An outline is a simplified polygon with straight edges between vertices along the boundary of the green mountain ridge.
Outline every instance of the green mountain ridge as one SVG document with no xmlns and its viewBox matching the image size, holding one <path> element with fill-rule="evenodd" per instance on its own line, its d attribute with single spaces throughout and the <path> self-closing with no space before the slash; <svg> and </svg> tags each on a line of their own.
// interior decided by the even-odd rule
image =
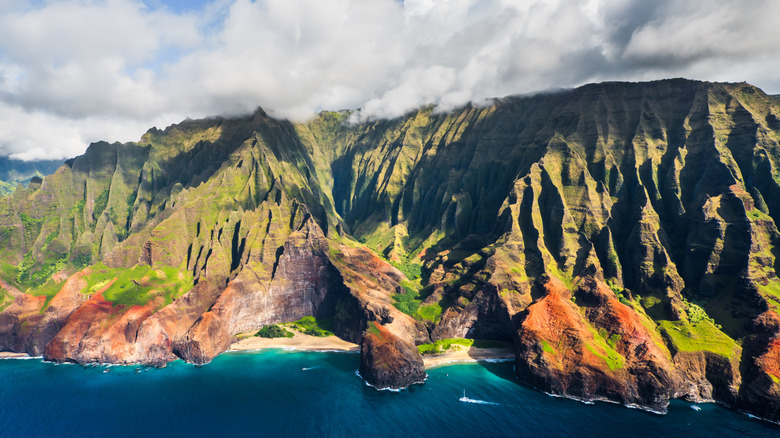
<svg viewBox="0 0 780 438">
<path fill-rule="evenodd" d="M 520 380 L 548 392 L 585 399 L 607 399 L 663 411 L 671 398 L 715 401 L 780 421 L 780 283 L 776 275 L 780 197 L 780 104 L 749 84 L 719 84 L 677 79 L 644 83 L 602 83 L 551 94 L 497 99 L 487 107 L 467 106 L 444 114 L 427 107 L 395 119 L 349 124 L 349 112 L 324 112 L 305 124 L 274 120 L 260 110 L 247 117 L 189 120 L 162 130 L 151 129 L 137 143 L 97 143 L 38 184 L 0 199 L 0 311 L 0 350 L 22 351 L 59 361 L 160 364 L 178 358 L 202 364 L 229 347 L 235 335 L 308 316 L 333 319 L 333 333 L 362 345 L 360 374 L 375 386 L 404 387 L 425 377 L 417 346 L 454 337 L 513 341 Z"/>
</svg>

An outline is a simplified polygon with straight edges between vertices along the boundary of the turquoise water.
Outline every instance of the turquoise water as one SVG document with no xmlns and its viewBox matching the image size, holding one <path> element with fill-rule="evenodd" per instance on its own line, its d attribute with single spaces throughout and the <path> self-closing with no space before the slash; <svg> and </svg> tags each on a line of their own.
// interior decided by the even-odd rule
<svg viewBox="0 0 780 438">
<path fill-rule="evenodd" d="M 712 404 L 702 404 L 698 413 L 686 402 L 673 402 L 667 415 L 659 415 L 606 403 L 587 404 L 548 396 L 516 383 L 511 363 L 461 364 L 430 369 L 428 382 L 398 393 L 369 389 L 355 374 L 359 358 L 357 354 L 267 350 L 260 352 L 235 352 L 221 355 L 209 365 L 198 367 L 176 361 L 163 369 L 132 367 L 87 367 L 46 363 L 39 360 L 0 360 L 0 437 L 27 436 L 362 436 L 528 436 L 565 437 L 572 436 L 695 437 L 780 436 L 780 428 Z M 459 401 L 465 388 L 469 402 Z"/>
</svg>

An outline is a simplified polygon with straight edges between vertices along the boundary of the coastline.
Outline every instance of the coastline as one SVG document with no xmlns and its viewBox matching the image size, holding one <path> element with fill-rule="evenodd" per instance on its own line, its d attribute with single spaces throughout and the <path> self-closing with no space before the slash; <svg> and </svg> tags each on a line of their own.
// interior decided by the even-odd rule
<svg viewBox="0 0 780 438">
<path fill-rule="evenodd" d="M 467 349 L 456 350 L 433 356 L 423 356 L 425 369 L 453 364 L 483 361 L 501 361 L 512 360 L 516 357 L 511 347 L 501 348 L 477 348 L 472 346 Z"/>
<path fill-rule="evenodd" d="M 267 338 L 248 336 L 242 338 L 230 345 L 228 351 L 242 351 L 275 348 L 314 351 L 331 351 L 360 352 L 360 345 L 346 341 L 335 336 L 319 337 L 307 335 L 293 330 L 294 336 L 290 338 Z M 476 348 L 472 346 L 467 349 L 453 350 L 441 354 L 423 357 L 425 369 L 451 364 L 474 362 L 482 360 L 512 360 L 515 356 L 511 347 L 501 348 Z"/>
<path fill-rule="evenodd" d="M 266 338 L 250 336 L 244 337 L 230 345 L 227 351 L 236 351 L 255 350 L 273 348 L 293 349 L 315 351 L 335 351 L 360 352 L 360 345 L 343 340 L 335 336 L 320 337 L 303 334 L 293 330 L 294 337 L 290 338 Z"/>
<path fill-rule="evenodd" d="M 14 359 L 27 358 L 31 357 L 29 355 L 25 353 L 20 353 L 10 352 L 2 351 L 4 352 L 0 352 L 0 359 Z"/>
</svg>

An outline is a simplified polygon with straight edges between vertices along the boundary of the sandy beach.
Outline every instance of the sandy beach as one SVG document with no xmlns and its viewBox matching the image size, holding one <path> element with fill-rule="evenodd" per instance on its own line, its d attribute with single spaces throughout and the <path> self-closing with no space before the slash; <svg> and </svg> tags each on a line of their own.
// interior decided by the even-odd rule
<svg viewBox="0 0 780 438">
<path fill-rule="evenodd" d="M 29 355 L 24 353 L 4 352 L 0 352 L 0 359 L 13 358 L 24 358 L 29 357 Z"/>
<path fill-rule="evenodd" d="M 423 356 L 424 360 L 425 368 L 429 368 L 457 363 L 470 362 L 475 362 L 481 360 L 493 360 L 514 359 L 514 352 L 511 347 L 501 348 L 479 348 L 471 347 L 467 349 L 451 351 L 444 354 L 432 356 Z"/>
<path fill-rule="evenodd" d="M 359 345 L 342 340 L 335 336 L 319 337 L 307 335 L 294 331 L 294 338 L 267 338 L 248 336 L 241 339 L 230 346 L 229 351 L 254 350 L 270 348 L 284 348 L 315 351 L 349 351 L 356 352 L 360 350 Z M 424 363 L 426 368 L 430 368 L 450 364 L 468 362 L 474 362 L 481 360 L 514 359 L 514 353 L 511 347 L 501 348 L 479 348 L 471 347 L 467 349 L 457 350 L 434 356 L 424 356 Z"/>
<path fill-rule="evenodd" d="M 228 351 L 255 350 L 270 348 L 283 348 L 316 351 L 339 351 L 360 352 L 360 347 L 356 344 L 342 340 L 335 336 L 321 337 L 312 336 L 293 331 L 293 338 L 266 338 L 250 336 L 241 339 L 231 345 Z M 482 360 L 514 359 L 514 353 L 511 347 L 501 348 L 479 348 L 471 347 L 467 349 L 457 350 L 434 356 L 423 356 L 425 368 L 430 368 L 450 364 L 468 362 L 474 362 Z M 24 353 L 0 352 L 0 359 L 17 358 L 25 358 L 30 356 Z"/>
<path fill-rule="evenodd" d="M 294 338 L 264 338 L 251 336 L 241 339 L 230 346 L 229 350 L 252 350 L 268 348 L 286 348 L 317 351 L 359 351 L 360 347 L 356 344 L 342 340 L 335 336 L 319 337 L 303 334 L 298 332 L 294 332 Z"/>
</svg>

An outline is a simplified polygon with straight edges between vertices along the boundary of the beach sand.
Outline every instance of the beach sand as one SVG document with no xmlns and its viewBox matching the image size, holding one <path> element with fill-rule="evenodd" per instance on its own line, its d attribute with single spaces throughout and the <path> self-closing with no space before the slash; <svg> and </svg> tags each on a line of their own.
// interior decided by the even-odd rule
<svg viewBox="0 0 780 438">
<path fill-rule="evenodd" d="M 0 359 L 13 358 L 24 358 L 29 357 L 29 355 L 24 353 L 6 352 L 0 352 Z"/>
<path fill-rule="evenodd" d="M 241 339 L 230 346 L 230 351 L 255 350 L 269 348 L 284 348 L 314 351 L 349 351 L 356 352 L 360 350 L 359 345 L 342 340 L 335 336 L 319 337 L 307 335 L 294 331 L 294 338 L 267 338 L 248 336 Z M 451 351 L 444 354 L 432 356 L 424 356 L 424 363 L 426 368 L 430 368 L 450 364 L 468 362 L 475 362 L 479 360 L 490 360 L 513 359 L 514 353 L 512 347 L 502 348 L 479 348 L 471 347 L 467 349 Z"/>
<path fill-rule="evenodd" d="M 476 348 L 472 346 L 468 349 L 450 351 L 444 354 L 432 356 L 423 356 L 424 360 L 425 368 L 429 368 L 451 364 L 467 362 L 475 362 L 481 360 L 501 360 L 514 359 L 514 352 L 511 347 L 501 348 Z"/>
<path fill-rule="evenodd" d="M 229 350 L 252 350 L 268 348 L 286 348 L 316 351 L 359 351 L 360 347 L 356 344 L 342 340 L 335 336 L 319 337 L 303 334 L 298 332 L 294 332 L 294 338 L 266 338 L 250 336 L 241 339 L 230 346 Z"/>
<path fill-rule="evenodd" d="M 321 337 L 312 336 L 293 331 L 294 338 L 266 338 L 250 336 L 244 337 L 230 346 L 229 351 L 256 350 L 270 348 L 283 348 L 314 351 L 339 351 L 360 352 L 359 345 L 342 340 L 335 336 Z M 469 362 L 475 362 L 479 360 L 491 360 L 514 359 L 514 353 L 511 347 L 501 348 L 479 348 L 471 347 L 467 349 L 457 350 L 434 356 L 423 356 L 425 368 L 429 368 L 451 364 Z M 26 353 L 0 352 L 0 359 L 30 357 Z"/>
</svg>

